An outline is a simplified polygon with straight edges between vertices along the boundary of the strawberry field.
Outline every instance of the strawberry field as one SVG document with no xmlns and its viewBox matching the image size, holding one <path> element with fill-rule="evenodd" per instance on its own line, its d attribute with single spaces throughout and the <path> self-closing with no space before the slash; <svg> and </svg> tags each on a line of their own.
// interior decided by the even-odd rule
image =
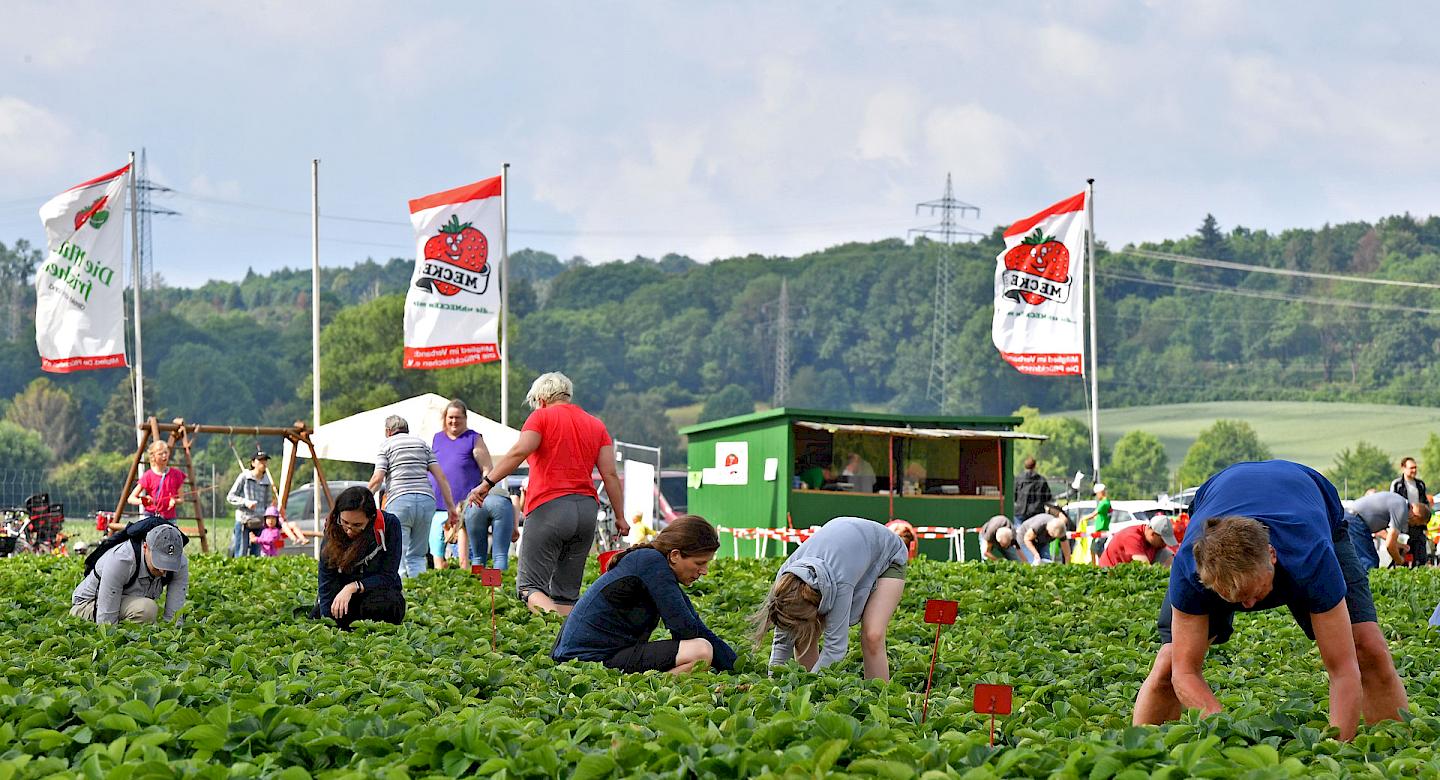
<svg viewBox="0 0 1440 780">
<path fill-rule="evenodd" d="M 860 682 L 858 640 L 845 669 L 809 676 L 793 666 L 765 675 L 766 652 L 743 643 L 744 616 L 760 602 L 776 563 L 722 561 L 692 589 L 700 613 L 741 651 L 740 674 L 622 676 L 597 665 L 556 665 L 547 658 L 559 619 L 529 615 L 507 593 L 499 599 L 499 652 L 490 652 L 489 596 L 476 579 L 455 570 L 426 574 L 408 589 L 412 612 L 403 626 L 364 624 L 348 635 L 290 615 L 313 594 L 314 562 L 299 558 L 229 560 L 203 555 L 193 560 L 191 599 L 183 626 L 97 627 L 67 617 L 70 593 L 79 576 L 79 560 L 28 557 L 0 560 L 0 585 L 10 606 L 0 619 L 0 779 L 40 777 L 627 777 L 875 776 L 880 777 L 1381 777 L 1440 776 L 1440 633 L 1424 625 L 1440 594 L 1437 572 L 1384 571 L 1374 574 L 1377 603 L 1414 711 L 1407 722 L 1365 727 L 1351 745 L 1327 739 L 1324 678 L 1318 655 L 1282 611 L 1238 617 L 1236 639 L 1212 653 L 1206 670 L 1228 712 L 1202 722 L 1191 715 L 1164 728 L 1130 728 L 1130 707 L 1155 651 L 1153 623 L 1167 573 L 1143 567 L 993 567 L 916 562 L 890 636 L 893 682 Z M 960 622 L 944 630 L 928 722 L 920 724 L 921 699 L 934 633 L 920 618 L 925 598 L 959 599 Z M 1000 720 L 995 748 L 988 745 L 988 720 L 971 711 L 971 688 L 980 681 L 1015 685 L 1015 715 Z"/>
</svg>

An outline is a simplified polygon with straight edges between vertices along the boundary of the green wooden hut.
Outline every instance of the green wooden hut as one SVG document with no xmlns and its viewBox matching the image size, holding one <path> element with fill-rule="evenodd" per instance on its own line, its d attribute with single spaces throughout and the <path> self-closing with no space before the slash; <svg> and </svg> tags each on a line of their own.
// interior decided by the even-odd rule
<svg viewBox="0 0 1440 780">
<path fill-rule="evenodd" d="M 1013 441 L 1045 437 L 1014 431 L 1022 417 L 953 417 L 898 415 L 780 408 L 690 426 L 679 431 L 688 437 L 688 510 L 727 528 L 806 528 L 846 514 L 884 522 L 900 518 L 918 527 L 976 528 L 995 515 L 1013 512 Z M 734 544 L 722 534 L 721 556 L 756 554 L 758 543 L 744 539 Z M 925 541 L 919 549 L 929 557 L 949 557 L 949 542 Z M 967 558 L 978 556 L 978 541 L 973 533 L 965 536 Z M 771 542 L 764 547 L 767 555 L 782 555 L 794 547 Z"/>
</svg>

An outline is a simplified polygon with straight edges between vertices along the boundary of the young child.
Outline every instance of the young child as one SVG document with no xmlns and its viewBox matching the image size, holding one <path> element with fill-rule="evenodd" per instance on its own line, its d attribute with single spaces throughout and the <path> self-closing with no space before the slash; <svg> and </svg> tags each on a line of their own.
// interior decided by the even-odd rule
<svg viewBox="0 0 1440 780">
<path fill-rule="evenodd" d="M 260 546 L 261 555 L 271 557 L 278 556 L 279 550 L 283 545 L 283 534 L 280 524 L 281 520 L 277 506 L 271 505 L 266 510 L 264 516 L 264 527 L 259 534 L 251 534 L 252 541 Z"/>
<path fill-rule="evenodd" d="M 182 470 L 168 466 L 171 455 L 170 447 L 164 441 L 153 441 L 147 449 L 147 456 L 150 466 L 140 477 L 136 486 L 128 498 L 128 504 L 142 507 L 146 514 L 154 514 L 173 521 L 176 517 L 181 488 L 187 477 Z"/>
<path fill-rule="evenodd" d="M 782 664 L 793 656 L 810 672 L 842 660 L 847 653 L 850 626 L 860 623 L 865 678 L 890 679 L 886 641 L 887 627 L 902 596 L 908 555 L 905 542 L 879 522 L 854 517 L 838 517 L 829 521 L 792 553 L 781 568 L 763 607 L 753 616 L 757 644 L 774 627 L 770 665 Z"/>
</svg>

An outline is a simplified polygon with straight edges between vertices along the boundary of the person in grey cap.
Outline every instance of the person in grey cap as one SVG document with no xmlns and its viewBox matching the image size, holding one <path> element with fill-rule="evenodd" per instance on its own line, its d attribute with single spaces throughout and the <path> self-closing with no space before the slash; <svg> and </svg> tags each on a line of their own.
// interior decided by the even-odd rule
<svg viewBox="0 0 1440 780">
<path fill-rule="evenodd" d="M 1101 567 L 1110 567 L 1129 562 L 1155 563 L 1160 552 L 1168 547 L 1178 546 L 1179 542 L 1174 532 L 1171 518 L 1164 514 L 1157 514 L 1148 521 L 1129 526 L 1113 534 L 1096 564 Z"/>
<path fill-rule="evenodd" d="M 978 531 L 984 560 L 1004 560 L 1020 562 L 1022 560 L 1016 540 L 1016 534 L 1010 523 L 1010 519 L 1002 515 L 995 515 Z"/>
<path fill-rule="evenodd" d="M 1430 517 L 1429 507 L 1422 503 L 1412 503 L 1406 497 L 1394 492 L 1376 492 L 1358 499 L 1351 505 L 1346 517 L 1349 532 L 1358 557 L 1367 569 L 1379 568 L 1379 557 L 1373 536 L 1383 532 L 1384 543 L 1394 565 L 1403 565 L 1403 555 L 1399 539 L 1400 534 L 1409 532 L 1411 526 L 1425 526 Z M 1425 543 L 1423 537 L 1417 542 L 1422 550 Z"/>
<path fill-rule="evenodd" d="M 188 563 L 184 550 L 185 538 L 176 526 L 166 523 L 149 530 L 142 542 L 119 543 L 103 554 L 73 593 L 71 615 L 101 624 L 114 624 L 120 622 L 155 623 L 159 612 L 158 599 L 164 590 L 164 619 L 173 620 L 185 604 L 189 578 Z"/>
</svg>

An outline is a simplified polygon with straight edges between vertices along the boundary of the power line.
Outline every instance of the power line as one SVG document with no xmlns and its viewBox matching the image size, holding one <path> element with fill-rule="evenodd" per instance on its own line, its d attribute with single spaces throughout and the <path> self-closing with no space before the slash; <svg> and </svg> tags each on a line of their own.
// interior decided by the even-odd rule
<svg viewBox="0 0 1440 780">
<path fill-rule="evenodd" d="M 1189 283 L 1157 280 L 1098 270 L 1096 275 L 1110 279 L 1193 291 L 1226 294 L 1264 299 L 1383 311 L 1428 314 L 1440 314 L 1440 309 L 1376 303 L 1309 296 L 1302 296 L 1197 283 Z"/>
<path fill-rule="evenodd" d="M 1112 254 L 1129 254 L 1154 259 L 1190 265 L 1241 271 L 1251 273 L 1257 273 L 1378 285 L 1440 290 L 1440 284 L 1360 277 L 1347 275 L 1300 271 L 1245 264 L 1150 250 L 1130 248 Z"/>
</svg>

